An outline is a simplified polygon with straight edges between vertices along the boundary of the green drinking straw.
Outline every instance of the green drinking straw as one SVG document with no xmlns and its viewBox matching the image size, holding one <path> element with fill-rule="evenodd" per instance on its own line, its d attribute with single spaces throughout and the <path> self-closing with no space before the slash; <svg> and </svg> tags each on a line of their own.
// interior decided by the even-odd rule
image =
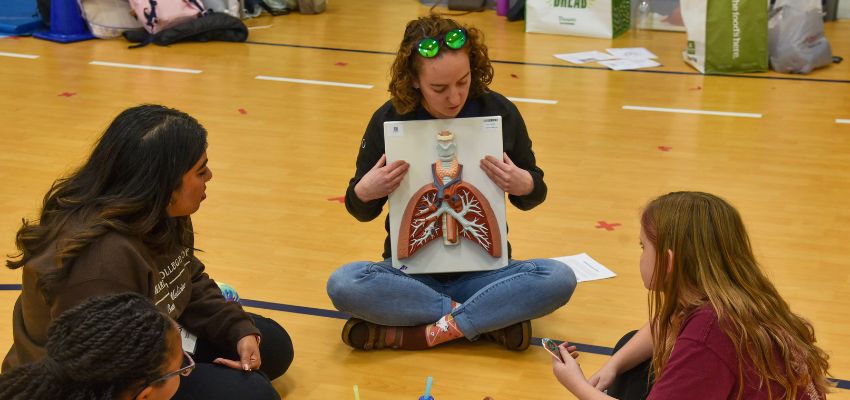
<svg viewBox="0 0 850 400">
<path fill-rule="evenodd" d="M 353 387 L 354 395 L 355 400 L 360 400 L 359 390 L 358 385 L 354 385 Z"/>
</svg>

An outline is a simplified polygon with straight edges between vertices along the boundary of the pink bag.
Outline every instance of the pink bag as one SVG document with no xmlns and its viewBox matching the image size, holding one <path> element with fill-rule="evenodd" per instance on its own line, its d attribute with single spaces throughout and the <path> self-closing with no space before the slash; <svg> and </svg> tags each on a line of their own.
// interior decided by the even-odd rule
<svg viewBox="0 0 850 400">
<path fill-rule="evenodd" d="M 138 20 L 143 24 L 145 29 L 152 35 L 168 28 L 199 17 L 206 11 L 201 0 L 128 0 Z"/>
</svg>

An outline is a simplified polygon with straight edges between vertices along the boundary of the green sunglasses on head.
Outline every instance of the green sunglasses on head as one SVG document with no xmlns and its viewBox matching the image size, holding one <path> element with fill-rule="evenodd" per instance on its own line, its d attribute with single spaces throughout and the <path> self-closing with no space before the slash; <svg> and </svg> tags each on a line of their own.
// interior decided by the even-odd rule
<svg viewBox="0 0 850 400">
<path fill-rule="evenodd" d="M 429 37 L 425 37 L 418 42 L 418 51 L 420 55 L 426 58 L 432 58 L 438 55 L 442 44 L 451 49 L 456 50 L 461 48 L 465 45 L 467 38 L 465 30 L 461 29 L 453 29 L 444 34 L 440 39 L 441 40 Z"/>
</svg>

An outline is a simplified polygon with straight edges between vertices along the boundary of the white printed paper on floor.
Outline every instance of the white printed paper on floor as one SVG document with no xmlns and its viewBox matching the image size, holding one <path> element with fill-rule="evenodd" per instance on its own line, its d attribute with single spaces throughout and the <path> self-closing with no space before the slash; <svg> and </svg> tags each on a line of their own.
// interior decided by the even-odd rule
<svg viewBox="0 0 850 400">
<path fill-rule="evenodd" d="M 585 253 L 575 255 L 553 258 L 553 259 L 564 263 L 573 270 L 577 278 L 577 282 L 581 282 L 611 278 L 616 276 L 616 274 L 595 260 Z"/>
<path fill-rule="evenodd" d="M 644 68 L 655 67 L 662 65 L 655 61 L 648 59 L 622 59 L 620 60 L 616 60 L 600 61 L 599 63 L 613 70 L 628 70 Z"/>
<path fill-rule="evenodd" d="M 554 55 L 556 58 L 570 62 L 576 64 L 581 64 L 589 62 L 594 62 L 606 60 L 610 60 L 616 58 L 609 54 L 598 51 L 590 51 L 586 52 L 557 54 Z"/>
<path fill-rule="evenodd" d="M 605 50 L 609 53 L 615 57 L 612 58 L 625 59 L 656 59 L 657 56 L 645 48 L 640 47 L 636 48 L 609 48 Z"/>
</svg>

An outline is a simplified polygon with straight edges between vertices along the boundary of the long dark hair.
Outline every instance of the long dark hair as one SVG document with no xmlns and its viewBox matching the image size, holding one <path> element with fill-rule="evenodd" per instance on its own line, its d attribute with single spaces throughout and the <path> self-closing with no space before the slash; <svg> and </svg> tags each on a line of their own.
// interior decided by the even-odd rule
<svg viewBox="0 0 850 400">
<path fill-rule="evenodd" d="M 80 400 L 104 400 L 116 398 L 126 392 L 139 390 L 165 373 L 170 354 L 175 351 L 169 343 L 168 337 L 176 328 L 172 321 L 140 294 L 125 293 L 90 298 L 81 304 L 66 311 L 53 321 L 47 333 L 46 356 L 40 361 L 22 366 L 0 375 L 0 400 L 44 400 L 51 399 Z"/>
<path fill-rule="evenodd" d="M 24 220 L 16 236 L 16 244 L 20 253 L 7 260 L 7 266 L 12 269 L 20 268 L 37 255 L 55 245 L 57 249 L 57 268 L 39 276 L 39 288 L 48 302 L 52 301 L 52 295 L 67 277 L 75 259 L 91 244 L 103 235 L 112 231 L 141 239 L 146 245 L 159 249 L 179 244 L 186 245 L 190 225 L 188 217 L 170 218 L 166 210 L 174 190 L 180 187 L 183 175 L 200 159 L 207 147 L 206 131 L 194 118 L 180 111 L 157 105 L 142 105 L 125 110 L 116 117 L 96 144 L 87 162 L 70 176 L 56 180 L 45 196 L 41 213 L 37 221 Z M 54 244 L 61 234 L 64 239 L 59 244 Z"/>
</svg>

